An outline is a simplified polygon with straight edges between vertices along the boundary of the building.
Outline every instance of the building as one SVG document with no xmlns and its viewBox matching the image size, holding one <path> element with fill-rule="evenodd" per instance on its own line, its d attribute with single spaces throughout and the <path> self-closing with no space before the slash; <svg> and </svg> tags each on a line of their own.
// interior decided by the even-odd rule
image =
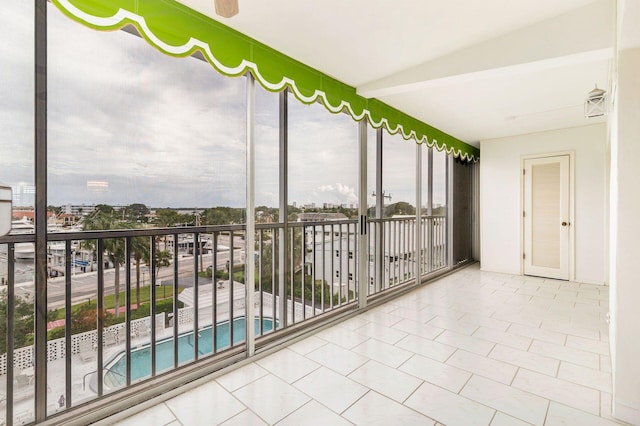
<svg viewBox="0 0 640 426">
<path fill-rule="evenodd" d="M 258 297 L 273 298 L 271 313 L 247 291 L 244 315 L 270 318 L 281 333 L 273 334 L 248 320 L 244 343 L 234 341 L 234 294 L 229 295 L 228 345 L 218 348 L 212 340 L 217 328 L 187 332 L 178 325 L 198 326 L 199 312 L 167 326 L 156 318 L 109 328 L 96 313 L 96 328 L 84 337 L 64 335 L 73 350 L 61 351 L 47 340 L 47 293 L 66 286 L 48 286 L 43 268 L 36 268 L 34 347 L 11 347 L 21 336 L 7 332 L 8 361 L 4 372 L 5 424 L 113 421 L 156 403 L 157 413 L 175 413 L 182 423 L 204 412 L 229 410 L 226 419 L 299 423 L 325 415 L 338 420 L 366 423 L 366 413 L 420 415 L 423 422 L 452 424 L 469 422 L 586 423 L 614 419 L 640 425 L 640 343 L 637 274 L 639 147 L 637 142 L 640 89 L 640 3 L 636 0 L 573 0 L 562 2 L 427 2 L 392 5 L 388 2 L 269 2 L 240 0 L 239 15 L 222 19 L 211 2 L 35 1 L 35 10 L 19 5 L 20 19 L 4 18 L 6 30 L 29 35 L 6 44 L 34 54 L 33 63 L 4 61 L 2 91 L 19 97 L 24 123 L 15 124 L 27 137 L 0 146 L 1 180 L 19 188 L 22 169 L 36 176 L 34 190 L 15 190 L 24 204 L 35 204 L 36 233 L 32 239 L 0 236 L 2 253 L 16 244 L 34 243 L 38 266 L 46 262 L 47 237 L 65 242 L 65 236 L 48 236 L 38 221 L 46 221 L 47 191 L 80 191 L 73 181 L 104 180 L 102 173 L 117 171 L 105 191 L 163 196 L 171 186 L 177 205 L 193 205 L 212 192 L 230 205 L 245 200 L 233 183 L 246 181 L 247 224 L 177 230 L 168 238 L 244 233 L 248 259 L 267 259 L 251 253 L 271 251 L 269 264 L 247 264 L 247 279 L 258 277 Z M 400 220 L 409 222 L 401 233 L 417 247 L 433 238 L 433 227 L 416 218 L 391 219 L 383 216 L 385 192 L 414 206 L 425 206 L 429 217 L 439 205 L 445 213 L 439 242 L 408 254 L 416 257 L 415 282 L 367 295 L 371 272 L 380 283 L 382 269 L 357 268 L 358 296 L 321 313 L 287 314 L 299 297 L 294 274 L 310 260 L 292 230 L 305 225 L 286 221 L 289 191 L 329 193 L 345 170 L 358 198 L 359 220 L 348 221 L 358 246 L 356 264 L 383 263 L 385 230 Z M 352 326 L 365 320 L 363 332 L 344 332 L 352 359 L 363 355 L 367 361 L 339 377 L 310 359 L 300 346 L 263 359 L 273 350 L 335 321 Z M 134 377 L 123 364 L 137 344 L 155 349 L 155 337 L 173 336 L 177 350 L 179 333 L 191 345 L 187 355 L 159 368 L 148 360 L 149 372 Z M 276 194 L 281 222 L 255 225 L 252 199 L 257 194 Z M 206 374 L 256 360 L 250 382 L 235 388 L 230 379 L 213 382 Z M 421 327 L 401 330 L 375 320 L 393 320 L 384 307 L 409 315 L 417 309 Z M 340 383 L 358 383 L 363 393 L 343 407 L 346 396 L 316 377 L 322 373 Z M 457 271 L 430 287 L 418 285 L 437 276 L 430 267 L 436 256 L 432 247 L 445 247 L 443 272 Z M 109 239 L 157 236 L 153 230 L 135 230 L 87 237 L 106 245 Z M 256 141 L 262 150 L 277 171 L 269 175 L 252 162 Z M 207 379 L 208 399 L 197 405 L 186 389 Z M 273 414 L 271 395 L 290 394 L 290 409 Z M 87 393 L 65 365 L 87 369 Z M 86 152 L 92 155 L 88 178 L 65 179 L 87 162 Z M 181 394 L 188 404 L 175 400 L 174 412 L 159 400 Z M 377 194 L 375 219 L 366 218 L 372 192 Z M 424 355 L 430 346 L 446 351 L 439 361 Z M 406 337 L 410 333 L 415 352 L 395 345 Z M 174 264 L 175 268 L 197 267 L 191 257 Z M 73 155 L 44 155 L 72 145 Z M 119 69 L 126 69 L 129 75 L 105 83 Z M 436 326 L 444 336 L 420 337 Z M 402 305 L 385 304 L 403 291 Z M 347 355 L 343 348 L 331 341 L 330 350 Z M 481 270 L 462 268 L 476 259 Z M 182 109 L 163 116 L 171 103 Z M 145 110 L 159 120 L 140 120 Z M 526 337 L 508 330 L 535 330 Z M 165 86 L 173 90 L 166 97 L 157 94 Z M 64 380 L 50 380 L 47 374 L 62 374 Z M 488 356 L 498 346 L 501 360 Z M 350 252 L 338 251 L 340 265 Z M 462 318 L 476 318 L 470 329 Z M 172 172 L 170 185 L 161 178 Z M 592 92 L 595 84 L 607 93 Z M 506 327 L 496 333 L 489 325 Z M 36 28 L 19 27 L 33 21 Z"/>
<path fill-rule="evenodd" d="M 72 204 L 67 204 L 63 206 L 63 210 L 65 214 L 72 215 L 79 217 L 89 215 L 95 211 L 96 205 L 92 204 L 86 205 L 88 204 L 82 204 L 78 205 Z"/>
</svg>

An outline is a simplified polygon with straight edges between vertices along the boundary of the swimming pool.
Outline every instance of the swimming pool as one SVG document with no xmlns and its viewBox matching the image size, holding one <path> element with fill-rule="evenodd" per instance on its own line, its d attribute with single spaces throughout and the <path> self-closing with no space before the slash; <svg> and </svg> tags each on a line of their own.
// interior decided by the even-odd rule
<svg viewBox="0 0 640 426">
<path fill-rule="evenodd" d="M 151 375 L 151 345 L 147 344 L 131 350 L 131 382 Z M 109 388 L 116 388 L 126 384 L 126 354 L 124 350 L 105 365 L 104 385 Z M 173 336 L 156 342 L 156 373 L 173 368 L 174 364 Z M 178 335 L 178 364 L 194 360 L 194 346 L 193 331 Z M 212 325 L 198 330 L 198 351 L 200 356 L 204 356 L 213 352 L 212 342 L 213 340 Z M 216 324 L 216 350 L 221 350 L 230 347 L 230 325 L 229 320 Z M 233 345 L 244 342 L 246 330 L 245 317 L 238 317 L 233 320 Z M 273 330 L 273 320 L 269 318 L 263 318 L 263 331 L 267 332 Z M 254 318 L 256 335 L 260 333 L 260 319 Z"/>
</svg>

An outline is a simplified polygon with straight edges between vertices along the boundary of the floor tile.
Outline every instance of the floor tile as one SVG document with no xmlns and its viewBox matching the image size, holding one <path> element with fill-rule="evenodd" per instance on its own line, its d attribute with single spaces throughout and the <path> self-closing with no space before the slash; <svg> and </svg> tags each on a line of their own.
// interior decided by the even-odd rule
<svg viewBox="0 0 640 426">
<path fill-rule="evenodd" d="M 250 410 L 247 409 L 231 418 L 220 425 L 227 426 L 266 426 L 267 424 L 254 413 Z"/>
<path fill-rule="evenodd" d="M 464 316 L 467 312 L 452 309 L 447 306 L 429 305 L 422 310 L 423 313 L 441 316 L 453 319 L 458 320 Z"/>
<path fill-rule="evenodd" d="M 359 316 L 356 316 L 336 324 L 336 326 L 347 329 L 352 330 L 359 328 L 371 322 Z"/>
<path fill-rule="evenodd" d="M 327 343 L 326 345 L 319 348 L 308 354 L 307 357 L 314 361 L 331 369 L 343 375 L 347 375 L 363 364 L 367 362 L 369 358 L 338 346 L 332 343 Z"/>
<path fill-rule="evenodd" d="M 349 378 L 386 396 L 399 402 L 403 402 L 423 381 L 413 376 L 375 361 L 369 361 L 349 375 Z"/>
<path fill-rule="evenodd" d="M 536 316 L 520 312 L 521 313 L 512 312 L 505 310 L 494 312 L 492 317 L 496 319 L 536 328 L 540 326 L 542 322 L 542 319 Z"/>
<path fill-rule="evenodd" d="M 364 335 L 384 342 L 392 345 L 408 335 L 407 333 L 396 328 L 388 327 L 384 325 L 372 322 L 354 330 L 356 333 Z"/>
<path fill-rule="evenodd" d="M 510 384 L 516 373 L 518 367 L 504 362 L 470 353 L 462 350 L 458 350 L 447 360 L 447 364 L 451 365 L 487 378 L 506 384 Z"/>
<path fill-rule="evenodd" d="M 400 307 L 390 313 L 408 320 L 414 321 L 420 323 L 425 323 L 430 320 L 436 316 L 436 314 L 423 310 L 423 308 L 406 308 Z M 399 324 L 397 323 L 393 325 L 395 327 Z"/>
<path fill-rule="evenodd" d="M 258 416 L 263 419 L 269 424 L 273 424 L 282 419 L 308 402 L 310 398 L 299 390 L 275 376 L 270 374 L 259 379 L 242 388 L 236 390 L 233 394 Z M 214 399 L 208 398 L 208 405 L 214 405 L 210 402 Z M 191 423 L 194 424 L 203 424 L 201 423 Z"/>
<path fill-rule="evenodd" d="M 398 369 L 407 373 L 456 393 L 459 392 L 472 375 L 468 372 L 419 355 L 415 355 Z"/>
<path fill-rule="evenodd" d="M 561 362 L 557 377 L 564 380 L 599 390 L 605 392 L 611 392 L 612 384 L 611 374 L 581 366 L 565 362 Z"/>
<path fill-rule="evenodd" d="M 259 366 L 255 363 L 251 363 L 219 377 L 215 380 L 219 383 L 226 389 L 231 392 L 239 388 L 268 374 L 268 371 Z"/>
<path fill-rule="evenodd" d="M 479 325 L 456 320 L 449 318 L 441 316 L 437 316 L 430 321 L 426 324 L 433 326 L 449 330 L 466 335 L 470 335 L 474 333 L 479 327 Z"/>
<path fill-rule="evenodd" d="M 490 426 L 529 426 L 530 423 L 525 422 L 500 412 L 497 412 L 492 421 Z"/>
<path fill-rule="evenodd" d="M 599 392 L 593 389 L 582 386 L 523 369 L 520 369 L 514 379 L 513 386 L 526 391 L 548 399 L 554 401 L 598 415 L 599 413 Z"/>
<path fill-rule="evenodd" d="M 433 420 L 418 413 L 388 398 L 373 391 L 371 391 L 346 411 L 342 416 L 357 425 L 371 426 L 405 425 L 426 426 L 436 424 Z"/>
<path fill-rule="evenodd" d="M 511 333 L 505 332 L 490 328 L 481 327 L 473 333 L 473 336 L 481 339 L 508 346 L 518 349 L 527 351 L 532 341 L 531 338 L 526 337 Z"/>
<path fill-rule="evenodd" d="M 369 389 L 347 378 L 324 367 L 313 372 L 294 383 L 294 386 L 325 406 L 337 413 L 341 413 L 356 401 L 369 391 Z"/>
<path fill-rule="evenodd" d="M 512 324 L 507 331 L 510 333 L 531 338 L 552 343 L 560 344 L 564 344 L 566 340 L 567 336 L 566 334 L 545 330 L 539 328 L 531 327 L 519 324 Z"/>
<path fill-rule="evenodd" d="M 472 324 L 476 324 L 482 327 L 503 332 L 507 330 L 511 323 L 509 322 L 495 319 L 488 316 L 466 313 L 461 319 L 461 321 Z"/>
<path fill-rule="evenodd" d="M 556 322 L 544 321 L 540 329 L 544 329 L 578 337 L 589 338 L 589 339 L 598 340 L 599 338 L 599 330 L 592 330 L 573 326 L 563 323 Z"/>
<path fill-rule="evenodd" d="M 555 402 L 551 402 L 547 418 L 546 424 L 550 426 L 562 425 L 563 426 L 571 426 L 575 425 L 586 426 L 596 426 L 619 425 L 618 423 L 599 417 L 593 415 L 577 409 L 560 404 Z"/>
<path fill-rule="evenodd" d="M 369 321 L 390 327 L 403 319 L 402 317 L 392 314 L 376 308 L 368 311 L 361 315 L 361 318 L 365 319 Z"/>
<path fill-rule="evenodd" d="M 162 403 L 115 423 L 114 426 L 150 426 L 167 425 L 176 420 L 176 418 L 169 408 L 163 403 Z"/>
<path fill-rule="evenodd" d="M 441 388 L 425 382 L 417 389 L 405 403 L 405 405 L 431 418 L 448 426 L 465 425 L 489 425 L 495 413 L 493 409 L 464 397 Z"/>
<path fill-rule="evenodd" d="M 465 335 L 447 330 L 435 339 L 435 341 L 469 351 L 480 355 L 485 356 L 490 352 L 495 345 L 495 343 L 484 340 L 474 337 Z"/>
<path fill-rule="evenodd" d="M 322 331 L 315 336 L 348 349 L 350 349 L 369 339 L 369 337 L 356 333 L 351 330 L 335 326 Z"/>
<path fill-rule="evenodd" d="M 556 376 L 559 365 L 559 360 L 532 353 L 497 344 L 488 356 L 488 357 L 531 370 L 536 371 L 551 376 Z"/>
<path fill-rule="evenodd" d="M 529 352 L 549 357 L 595 369 L 599 369 L 599 358 L 598 354 L 593 353 L 580 350 L 561 345 L 534 340 L 534 341 L 529 349 Z"/>
<path fill-rule="evenodd" d="M 392 327 L 407 333 L 415 335 L 429 339 L 434 339 L 445 330 L 438 327 L 434 327 L 425 323 L 423 323 L 408 319 L 404 319 Z"/>
<path fill-rule="evenodd" d="M 413 355 L 411 352 L 375 339 L 370 339 L 353 348 L 352 351 L 387 365 L 394 368 L 398 367 Z"/>
<path fill-rule="evenodd" d="M 468 398 L 524 421 L 537 425 L 543 425 L 549 402 L 548 400 L 524 391 L 481 377 L 474 375 L 459 394 Z"/>
<path fill-rule="evenodd" d="M 246 407 L 214 380 L 206 384 L 190 390 L 165 402 L 165 403 L 181 423 L 185 425 L 206 423 L 211 424 L 221 423 L 246 409 Z M 217 402 L 214 404 L 210 403 L 213 401 Z"/>
<path fill-rule="evenodd" d="M 320 367 L 317 363 L 297 353 L 285 348 L 256 362 L 259 366 L 288 382 L 291 383 Z"/>
<path fill-rule="evenodd" d="M 456 351 L 455 347 L 450 346 L 424 338 L 417 336 L 409 335 L 397 343 L 396 346 L 421 355 L 440 361 L 444 361 Z"/>
<path fill-rule="evenodd" d="M 351 423 L 314 400 L 312 400 L 277 423 L 278 426 L 297 426 L 301 425 L 310 426 L 325 426 L 329 425 L 342 426 L 349 426 Z"/>
<path fill-rule="evenodd" d="M 288 346 L 289 349 L 302 355 L 305 355 L 328 343 L 327 341 L 319 338 L 315 336 L 311 336 L 307 338 Z"/>
<path fill-rule="evenodd" d="M 610 354 L 609 349 L 609 345 L 607 342 L 603 342 L 599 340 L 588 339 L 569 335 L 566 342 L 566 346 L 579 349 L 586 351 L 593 352 L 603 355 L 607 356 Z"/>
</svg>

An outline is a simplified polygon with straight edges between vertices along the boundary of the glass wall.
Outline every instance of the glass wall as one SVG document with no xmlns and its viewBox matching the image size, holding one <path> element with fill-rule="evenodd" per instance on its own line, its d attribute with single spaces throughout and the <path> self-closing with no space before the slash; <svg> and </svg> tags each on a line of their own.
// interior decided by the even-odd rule
<svg viewBox="0 0 640 426">
<path fill-rule="evenodd" d="M 433 214 L 438 216 L 442 216 L 446 215 L 447 193 L 447 167 L 448 155 L 443 151 L 439 151 L 434 148 L 433 151 Z"/>
<path fill-rule="evenodd" d="M 35 177 L 34 160 L 34 18 L 34 2 L 11 0 L 3 2 L 0 14 L 0 25 L 3 29 L 3 40 L 0 44 L 0 136 L 0 184 L 11 187 L 13 206 L 12 218 L 0 218 L 0 221 L 11 220 L 11 235 L 34 234 Z M 34 393 L 31 345 L 34 339 L 34 266 L 35 246 L 31 241 L 12 244 L 0 244 L 0 424 L 16 424 L 33 421 Z M 13 383 L 13 403 L 8 402 L 7 389 Z M 9 319 L 9 305 L 14 308 L 14 315 Z M 7 362 L 13 360 L 12 375 Z M 10 298 L 10 292 L 15 292 L 15 296 Z"/>
<path fill-rule="evenodd" d="M 279 221 L 279 161 L 279 102 L 280 94 L 266 91 L 260 85 L 256 83 L 255 98 L 255 133 L 254 137 L 255 145 L 255 189 L 256 223 L 273 223 Z"/>
<path fill-rule="evenodd" d="M 47 336 L 34 337 L 34 244 L 13 236 L 0 239 L 0 296 L 0 356 L 14 338 L 16 366 L 12 374 L 0 358 L 0 395 L 12 390 L 12 407 L 0 409 L 0 425 L 9 414 L 17 424 L 34 419 L 34 352 L 47 353 L 47 376 L 46 415 L 52 415 L 232 348 L 224 356 L 244 355 L 248 321 L 255 320 L 258 337 L 337 309 L 356 308 L 359 271 L 358 182 L 361 167 L 367 167 L 367 194 L 369 295 L 411 283 L 417 271 L 424 274 L 447 268 L 447 154 L 429 149 L 367 125 L 367 164 L 359 162 L 358 123 L 345 113 L 332 114 L 321 104 L 302 105 L 293 95 L 270 93 L 256 84 L 254 116 L 247 117 L 247 78 L 227 78 L 214 71 L 209 63 L 193 57 L 178 59 L 163 55 L 127 31 L 96 32 L 73 22 L 48 4 L 48 121 L 47 200 L 48 209 L 47 282 Z M 12 42 L 1 46 L 0 87 L 5 95 L 0 102 L 0 182 L 13 186 L 15 232 L 33 233 L 34 199 L 33 4 L 11 1 L 0 16 Z M 246 124 L 255 129 L 255 256 L 246 259 Z M 454 226 L 470 216 L 464 209 L 465 192 L 454 190 Z M 470 186 L 464 163 L 454 169 L 454 185 Z M 245 267 L 252 259 L 256 266 L 256 282 L 245 282 Z M 463 248 L 466 224 L 454 236 L 454 249 Z M 416 174 L 416 150 L 422 152 L 421 177 Z M 15 308 L 12 329 L 8 330 L 7 306 Z M 284 214 L 279 211 L 283 192 L 289 201 Z M 6 290 L 13 282 L 16 298 L 8 300 Z M 422 229 L 422 247 L 416 251 L 417 230 Z M 421 227 L 416 224 L 416 207 L 423 213 Z M 416 199 L 417 181 L 422 185 L 420 206 Z M 468 254 L 455 252 L 454 259 L 469 259 Z M 246 296 L 253 292 L 255 303 L 248 306 Z M 382 135 L 382 151 L 377 150 L 377 136 Z M 272 344 L 272 339 L 258 339 L 257 344 Z M 280 152 L 286 137 L 288 152 Z"/>
<path fill-rule="evenodd" d="M 51 4 L 48 19 L 48 203 L 51 216 L 49 232 L 90 230 L 143 229 L 239 224 L 244 222 L 246 195 L 246 78 L 226 78 L 213 71 L 207 62 L 194 58 L 174 59 L 150 48 L 145 40 L 123 31 L 97 32 L 70 21 Z M 73 241 L 69 278 L 66 274 L 68 248 L 62 243 L 49 243 L 49 345 L 60 345 L 65 333 L 74 335 L 71 372 L 66 372 L 64 358 L 50 357 L 49 380 L 52 398 L 60 404 L 47 405 L 50 414 L 125 386 L 125 362 L 131 362 L 131 381 L 136 381 L 194 360 L 194 351 L 185 350 L 176 336 L 190 326 L 199 328 L 201 356 L 213 353 L 212 322 L 219 323 L 219 332 L 234 335 L 229 315 L 233 308 L 224 300 L 243 293 L 244 237 L 241 232 L 192 233 L 185 229 L 179 234 Z M 114 353 L 124 353 L 128 339 L 131 346 L 155 340 L 179 351 L 157 349 L 158 353 L 120 362 L 110 359 Z M 74 304 L 70 330 L 66 330 L 64 284 L 68 279 Z M 71 374 L 72 386 L 71 401 L 65 402 L 65 376 Z M 217 297 L 212 301 L 213 278 L 222 280 Z M 202 307 L 197 314 L 192 313 L 198 301 Z M 244 337 L 240 330 L 235 330 L 235 337 Z M 221 248 L 214 255 L 213 246 Z"/>
<path fill-rule="evenodd" d="M 197 216 L 209 224 L 242 223 L 246 184 L 245 161 L 246 99 L 244 78 L 227 78 L 213 71 L 208 63 L 194 58 L 174 59 L 150 48 L 143 39 L 122 31 L 111 33 L 96 32 L 70 21 L 52 6 L 49 21 L 48 107 L 49 123 L 48 204 L 66 211 L 84 205 L 83 216 L 89 213 L 98 205 L 109 205 L 117 211 L 120 220 L 132 221 L 135 227 L 158 220 L 163 226 L 179 224 L 199 224 Z M 163 208 L 173 209 L 181 215 L 170 221 L 156 213 Z M 226 217 L 219 212 L 203 211 L 215 207 L 238 208 L 238 212 Z"/>
<path fill-rule="evenodd" d="M 297 223 L 290 230 L 290 242 L 292 281 L 293 291 L 297 297 L 314 301 L 322 312 L 334 306 L 356 300 L 356 221 L 358 217 L 358 182 L 359 172 L 358 123 L 346 114 L 331 114 L 319 103 L 304 105 L 292 96 L 288 97 L 288 175 L 289 221 Z"/>
<path fill-rule="evenodd" d="M 382 182 L 383 186 L 383 217 L 391 220 L 383 225 L 384 251 L 384 272 L 383 285 L 393 286 L 404 282 L 415 276 L 415 240 L 416 190 L 416 144 L 414 140 L 407 141 L 399 134 L 391 135 L 385 130 L 383 134 Z"/>
<path fill-rule="evenodd" d="M 448 157 L 446 153 L 433 148 L 433 166 L 432 170 L 433 188 L 433 199 L 432 214 L 434 217 L 431 229 L 431 248 L 432 252 L 431 257 L 431 270 L 437 270 L 446 267 L 448 263 L 448 238 L 447 233 L 449 225 L 446 218 L 448 205 L 447 190 Z"/>
</svg>

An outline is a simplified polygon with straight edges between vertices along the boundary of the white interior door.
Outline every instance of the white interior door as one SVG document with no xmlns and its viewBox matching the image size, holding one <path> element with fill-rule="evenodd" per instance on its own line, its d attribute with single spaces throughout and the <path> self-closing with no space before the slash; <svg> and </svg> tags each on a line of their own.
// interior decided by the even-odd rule
<svg viewBox="0 0 640 426">
<path fill-rule="evenodd" d="M 569 280 L 570 232 L 570 207 L 569 155 L 559 155 L 559 156 L 530 159 L 524 160 L 524 274 L 565 280 Z"/>
</svg>

